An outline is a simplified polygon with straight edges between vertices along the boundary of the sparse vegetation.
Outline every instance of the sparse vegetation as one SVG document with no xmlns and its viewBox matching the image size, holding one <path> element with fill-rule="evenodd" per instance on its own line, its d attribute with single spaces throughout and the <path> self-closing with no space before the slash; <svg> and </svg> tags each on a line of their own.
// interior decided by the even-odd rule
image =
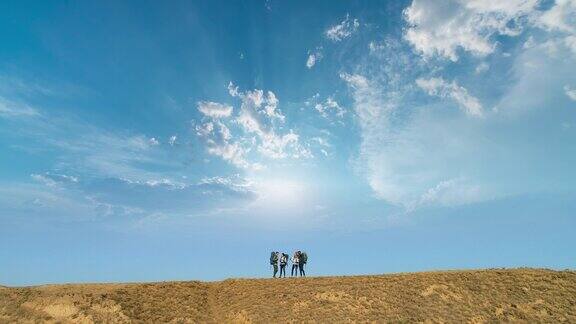
<svg viewBox="0 0 576 324">
<path fill-rule="evenodd" d="M 193 281 L 132 284 L 90 284 L 54 285 L 20 288 L 0 288 L 0 322 L 114 322 L 118 323 L 139 322 L 229 322 L 233 323 L 310 322 L 382 321 L 403 322 L 484 322 L 507 321 L 546 322 L 576 322 L 576 272 L 529 269 L 489 270 L 432 272 L 370 276 L 272 279 L 232 279 L 211 283 Z"/>
</svg>

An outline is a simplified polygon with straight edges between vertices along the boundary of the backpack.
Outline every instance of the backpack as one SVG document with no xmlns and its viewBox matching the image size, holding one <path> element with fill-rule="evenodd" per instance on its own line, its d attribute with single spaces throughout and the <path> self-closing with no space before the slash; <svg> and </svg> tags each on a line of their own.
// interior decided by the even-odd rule
<svg viewBox="0 0 576 324">
<path fill-rule="evenodd" d="M 308 257 L 307 256 L 306 252 L 302 252 L 300 253 L 300 257 L 299 259 L 301 263 L 306 264 L 307 262 Z"/>
<path fill-rule="evenodd" d="M 288 261 L 289 255 L 284 253 L 283 253 L 281 258 L 280 260 L 280 264 L 282 265 L 286 265 Z"/>
<path fill-rule="evenodd" d="M 270 264 L 272 265 L 276 264 L 278 260 L 278 256 L 275 252 L 271 252 L 270 260 Z"/>
</svg>

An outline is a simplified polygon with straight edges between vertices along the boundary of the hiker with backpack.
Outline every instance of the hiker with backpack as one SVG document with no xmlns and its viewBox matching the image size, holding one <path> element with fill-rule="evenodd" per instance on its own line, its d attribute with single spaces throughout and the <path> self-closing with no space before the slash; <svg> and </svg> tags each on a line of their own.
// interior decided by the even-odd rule
<svg viewBox="0 0 576 324">
<path fill-rule="evenodd" d="M 273 278 L 276 278 L 276 275 L 278 271 L 278 264 L 279 256 L 279 252 L 271 252 L 270 261 L 270 263 L 273 267 Z"/>
<path fill-rule="evenodd" d="M 284 279 L 286 276 L 286 266 L 288 261 L 289 255 L 285 253 L 282 253 L 279 260 L 280 266 L 280 273 L 279 278 L 282 278 L 283 273 L 284 275 Z"/>
<path fill-rule="evenodd" d="M 292 263 L 291 276 L 298 276 L 299 262 L 299 255 L 297 250 L 293 255 L 291 261 Z"/>
<path fill-rule="evenodd" d="M 299 255 L 299 269 L 301 278 L 303 275 L 305 278 L 306 274 L 305 276 L 304 266 L 307 262 L 308 257 L 306 252 L 304 252 L 298 251 Z"/>
</svg>

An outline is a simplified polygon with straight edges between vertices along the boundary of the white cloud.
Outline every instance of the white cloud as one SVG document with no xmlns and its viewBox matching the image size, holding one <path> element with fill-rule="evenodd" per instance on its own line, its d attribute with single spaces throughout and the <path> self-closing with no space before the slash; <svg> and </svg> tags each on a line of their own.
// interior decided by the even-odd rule
<svg viewBox="0 0 576 324">
<path fill-rule="evenodd" d="M 248 201 L 255 198 L 255 193 L 248 182 L 238 176 L 231 177 L 220 177 L 201 180 L 197 182 L 183 182 L 175 181 L 169 178 L 153 178 L 145 180 L 134 180 L 123 178 L 101 178 L 93 179 L 89 182 L 83 182 L 70 186 L 64 186 L 57 188 L 63 192 L 77 191 L 90 197 L 95 201 L 112 209 L 122 207 L 134 210 L 144 216 L 150 213 L 163 212 L 173 215 L 188 215 L 211 205 L 217 205 L 221 202 L 221 198 L 226 198 L 228 203 L 235 201 Z"/>
<path fill-rule="evenodd" d="M 341 107 L 339 103 L 331 97 L 329 97 L 323 102 L 319 102 L 314 105 L 314 109 L 319 112 L 321 116 L 329 120 L 332 114 L 333 115 L 338 118 L 342 118 L 347 111 L 342 107 Z"/>
<path fill-rule="evenodd" d="M 319 137 L 315 137 L 311 138 L 311 141 L 316 142 L 321 146 L 327 147 L 331 147 L 331 144 L 325 138 Z"/>
<path fill-rule="evenodd" d="M 306 64 L 307 68 L 310 69 L 317 63 L 321 61 L 323 59 L 322 48 L 320 47 L 313 52 L 310 52 L 309 50 L 309 55 L 307 59 Z"/>
<path fill-rule="evenodd" d="M 196 126 L 195 129 L 197 135 L 204 139 L 209 154 L 217 156 L 230 163 L 240 168 L 250 169 L 258 169 L 260 168 L 259 164 L 255 164 L 249 163 L 246 159 L 246 155 L 249 151 L 249 149 L 243 147 L 242 143 L 236 141 L 232 141 L 232 135 L 230 129 L 225 124 L 218 120 L 213 120 Z"/>
<path fill-rule="evenodd" d="M 202 137 L 206 137 L 210 135 L 214 129 L 214 123 L 212 122 L 206 122 L 206 123 L 199 125 L 195 126 L 196 133 L 197 135 Z"/>
<path fill-rule="evenodd" d="M 485 72 L 489 69 L 490 65 L 485 62 L 481 62 L 475 69 L 475 73 L 477 74 L 481 74 Z"/>
<path fill-rule="evenodd" d="M 197 186 L 206 190 L 212 191 L 216 190 L 222 192 L 254 198 L 257 196 L 256 188 L 254 186 L 254 182 L 248 179 L 244 178 L 237 174 L 230 176 L 226 176 L 206 177 L 202 179 L 198 182 Z"/>
<path fill-rule="evenodd" d="M 261 135 L 269 130 L 273 129 L 273 123 L 275 122 L 284 123 L 285 117 L 278 108 L 277 110 L 278 100 L 273 92 L 269 91 L 264 96 L 264 91 L 257 89 L 253 91 L 240 92 L 230 83 L 229 88 L 231 93 L 236 93 L 233 96 L 241 98 L 241 106 L 239 115 L 237 119 L 238 123 L 243 127 L 246 132 Z"/>
<path fill-rule="evenodd" d="M 161 146 L 151 148 L 159 144 L 158 138 L 132 133 L 125 128 L 120 132 L 108 131 L 58 111 L 58 116 L 52 116 L 49 109 L 34 108 L 33 112 L 22 110 L 27 104 L 12 104 L 16 101 L 11 98 L 8 105 L 0 107 L 2 116 L 38 116 L 38 118 L 21 118 L 15 122 L 12 118 L 6 122 L 1 134 L 10 134 L 28 147 L 42 147 L 43 151 L 39 153 L 50 152 L 54 172 L 35 173 L 30 175 L 30 180 L 12 184 L 5 181 L 0 184 L 0 214 L 31 217 L 40 216 L 44 219 L 94 219 L 100 217 L 131 215 L 144 216 L 155 210 L 169 211 L 173 215 L 187 215 L 212 201 L 220 203 L 224 199 L 229 203 L 228 197 L 245 201 L 253 198 L 254 194 L 237 186 L 212 183 L 192 184 L 175 181 L 171 178 L 181 178 L 184 163 L 190 158 L 188 153 L 172 149 L 168 151 Z M 211 124 L 202 128 L 199 132 L 214 135 L 213 140 L 222 140 L 213 146 L 214 152 L 241 164 L 243 146 L 235 153 L 231 130 L 218 119 L 206 117 Z M 274 95 L 267 95 L 268 114 L 278 102 Z M 177 138 L 175 134 L 167 141 L 171 145 L 176 143 Z M 204 198 L 207 193 L 220 195 L 210 199 Z"/>
<path fill-rule="evenodd" d="M 494 108 L 500 113 L 517 114 L 530 110 L 538 110 L 548 107 L 557 106 L 557 101 L 564 102 L 567 98 L 566 85 L 570 91 L 576 82 L 576 75 L 572 72 L 576 63 L 576 56 L 566 44 L 563 38 L 552 36 L 543 41 L 538 41 L 535 45 L 525 49 L 514 58 L 511 77 L 515 82 L 508 86 L 506 92 Z"/>
<path fill-rule="evenodd" d="M 352 91 L 353 107 L 358 119 L 361 132 L 360 161 L 360 171 L 367 179 L 368 183 L 375 193 L 377 197 L 393 204 L 406 205 L 412 198 L 405 192 L 404 185 L 408 182 L 402 183 L 402 175 L 393 171 L 394 167 L 386 161 L 386 157 L 394 157 L 393 152 L 385 152 L 386 147 L 382 144 L 390 142 L 390 135 L 387 131 L 390 124 L 390 117 L 397 107 L 392 100 L 388 100 L 385 96 L 386 92 L 377 84 L 358 74 L 351 74 L 343 73 L 339 76 L 344 80 Z"/>
<path fill-rule="evenodd" d="M 564 39 L 564 41 L 565 45 L 570 49 L 575 56 L 576 56 L 576 36 L 569 36 Z"/>
<path fill-rule="evenodd" d="M 411 40 L 418 53 L 408 56 L 387 45 L 372 44 L 366 58 L 353 68 L 354 73 L 340 75 L 350 89 L 352 104 L 360 130 L 360 145 L 358 157 L 354 162 L 355 170 L 364 177 L 378 199 L 410 209 L 428 206 L 467 204 L 505 196 L 545 190 L 546 186 L 560 184 L 566 189 L 570 184 L 562 179 L 562 172 L 541 169 L 541 165 L 555 165 L 557 157 L 566 154 L 561 147 L 547 144 L 556 141 L 553 130 L 542 131 L 541 119 L 549 121 L 552 129 L 562 122 L 553 122 L 557 112 L 566 112 L 571 108 L 566 97 L 573 89 L 576 76 L 573 72 L 576 58 L 571 50 L 571 36 L 557 28 L 549 32 L 534 28 L 540 9 L 531 10 L 533 3 L 512 1 L 488 2 L 463 1 L 425 2 L 414 1 L 411 6 L 415 11 L 405 13 L 421 25 L 407 27 L 422 38 L 421 43 Z M 492 57 L 482 60 L 466 60 L 454 70 L 448 67 L 457 67 L 450 61 L 430 63 L 425 57 L 440 56 L 457 60 L 462 51 L 468 51 L 481 56 L 490 54 L 496 45 L 494 36 L 505 34 L 514 35 L 529 25 L 524 31 L 534 38 L 523 48 L 522 43 L 513 41 L 506 44 L 510 59 Z M 436 109 L 423 109 L 418 93 L 421 89 L 430 95 L 454 101 L 466 114 L 446 114 Z M 490 85 L 479 84 L 478 76 L 458 75 L 472 66 L 484 70 L 482 62 L 493 63 L 499 68 L 491 71 Z M 468 84 L 490 92 L 494 96 L 487 100 L 495 109 L 489 113 Z M 538 139 L 526 146 L 523 133 L 538 130 Z M 515 118 L 529 109 L 535 118 Z M 557 152 L 556 156 L 540 154 L 543 148 Z M 450 77 L 428 77 L 440 72 L 448 73 Z M 465 89 L 459 80 L 467 80 Z M 402 84 L 413 84 L 410 89 Z M 479 43 L 470 43 L 471 38 Z M 472 21 L 479 24 L 472 27 Z M 501 25 L 505 20 L 509 25 Z"/>
<path fill-rule="evenodd" d="M 240 110 L 240 115 L 250 115 L 250 117 L 254 118 L 255 122 L 258 122 L 258 115 L 263 115 L 274 121 L 284 122 L 285 117 L 277 107 L 279 102 L 275 95 L 272 91 L 269 91 L 265 94 L 263 90 L 256 89 L 252 91 L 239 92 L 238 87 L 235 87 L 231 81 L 228 87 L 230 95 L 234 97 L 238 97 L 243 101 Z M 249 127 L 260 127 L 256 125 L 246 125 Z"/>
<path fill-rule="evenodd" d="M 239 143 L 222 142 L 224 143 L 212 145 L 208 147 L 208 153 L 220 157 L 224 160 L 231 163 L 236 166 L 242 168 L 247 168 L 259 169 L 259 164 L 251 164 L 247 162 L 245 157 L 246 153 L 245 149 L 241 147 Z"/>
<path fill-rule="evenodd" d="M 258 151 L 265 156 L 274 159 L 281 159 L 289 157 L 298 158 L 308 158 L 312 157 L 311 151 L 301 146 L 299 142 L 299 136 L 291 131 L 290 133 L 282 135 L 268 134 L 264 134 L 261 145 L 258 147 Z"/>
<path fill-rule="evenodd" d="M 25 104 L 17 103 L 6 99 L 0 96 L 0 117 L 35 117 L 41 114 L 35 109 Z"/>
<path fill-rule="evenodd" d="M 11 215 L 14 220 L 19 219 L 29 221 L 37 217 L 37 220 L 44 221 L 56 221 L 59 223 L 83 220 L 92 220 L 99 215 L 98 205 L 83 195 L 73 190 L 65 190 L 65 188 L 57 185 L 49 185 L 38 178 L 33 177 L 33 179 L 40 182 L 40 184 L 21 182 L 16 183 L 6 182 L 0 183 L 0 214 L 5 215 Z"/>
<path fill-rule="evenodd" d="M 350 19 L 348 14 L 345 19 L 340 23 L 336 25 L 329 28 L 325 33 L 326 37 L 331 40 L 337 42 L 349 37 L 358 29 L 359 23 L 358 19 Z"/>
<path fill-rule="evenodd" d="M 152 139 L 139 134 L 114 133 L 94 126 L 82 120 L 63 116 L 53 119 L 48 110 L 36 110 L 31 114 L 42 118 L 26 118 L 21 120 L 22 124 L 13 125 L 17 128 L 17 136 L 26 139 L 28 147 L 42 147 L 55 151 L 58 167 L 73 173 L 89 172 L 92 176 L 112 176 L 139 179 L 148 177 L 155 172 L 143 166 L 174 166 L 180 163 L 174 158 L 166 159 L 161 149 L 149 150 L 159 141 L 155 138 Z"/>
<path fill-rule="evenodd" d="M 31 178 L 34 180 L 44 184 L 50 187 L 54 187 L 60 184 L 73 183 L 78 183 L 79 179 L 77 177 L 63 174 L 56 174 L 48 172 L 44 174 L 31 174 Z"/>
<path fill-rule="evenodd" d="M 148 140 L 150 141 L 148 141 L 151 146 L 156 146 L 160 144 L 160 142 L 155 138 L 153 137 Z"/>
<path fill-rule="evenodd" d="M 389 92 L 384 85 L 360 75 L 342 75 L 352 91 L 353 105 L 361 130 L 361 143 L 358 160 L 355 165 L 358 172 L 365 177 L 376 197 L 394 205 L 401 206 L 409 210 L 430 205 L 459 205 L 483 200 L 488 197 L 481 185 L 472 180 L 468 181 L 447 179 L 459 179 L 463 168 L 474 163 L 478 157 L 474 155 L 474 149 L 478 144 L 474 134 L 476 129 L 467 124 L 469 119 L 461 115 L 453 117 L 457 120 L 438 119 L 432 110 L 407 110 L 403 97 L 407 96 L 407 92 Z M 399 114 L 405 114 L 404 119 L 400 122 L 395 118 Z"/>
<path fill-rule="evenodd" d="M 393 98 L 385 98 L 385 91 L 373 82 L 368 81 L 367 77 L 357 74 L 351 74 L 343 73 L 339 75 L 341 79 L 347 82 L 348 86 L 353 90 L 354 108 L 355 112 L 359 119 L 363 134 L 369 137 L 373 136 L 372 132 L 382 127 L 386 127 L 390 113 L 397 108 Z"/>
<path fill-rule="evenodd" d="M 261 169 L 265 167 L 258 158 L 280 159 L 291 158 L 295 159 L 312 157 L 310 150 L 301 144 L 299 135 L 292 130 L 283 134 L 279 130 L 279 125 L 284 125 L 285 117 L 278 107 L 279 101 L 275 94 L 271 91 L 265 91 L 258 89 L 251 91 L 241 91 L 231 82 L 227 88 L 230 95 L 240 99 L 241 103 L 238 114 L 235 118 L 225 121 L 214 118 L 195 127 L 197 135 L 203 138 L 207 146 L 208 153 L 217 156 L 230 163 L 240 168 L 255 169 Z M 227 123 L 236 126 L 234 135 Z"/>
<path fill-rule="evenodd" d="M 548 30 L 565 32 L 573 34 L 576 33 L 576 1 L 572 0 L 556 0 L 554 5 L 540 16 L 537 23 L 543 28 Z"/>
<path fill-rule="evenodd" d="M 462 177 L 448 180 L 441 181 L 435 186 L 431 188 L 422 195 L 417 207 L 424 205 L 435 205 L 452 206 L 477 202 L 485 199 L 486 194 L 482 190 L 480 186 L 467 183 Z"/>
<path fill-rule="evenodd" d="M 207 101 L 201 101 L 197 103 L 198 110 L 203 114 L 208 117 L 215 118 L 224 118 L 229 117 L 232 113 L 233 107 L 229 105 L 219 103 Z"/>
<path fill-rule="evenodd" d="M 449 98 L 457 102 L 462 110 L 468 115 L 476 117 L 480 117 L 483 115 L 482 106 L 477 98 L 474 97 L 468 93 L 467 89 L 458 85 L 454 80 L 450 83 L 441 78 L 434 78 L 426 79 L 420 78 L 416 80 L 416 84 L 430 95 L 442 98 Z"/>
<path fill-rule="evenodd" d="M 564 90 L 566 95 L 572 100 L 576 101 L 576 88 L 572 88 L 568 86 L 564 86 Z"/>
<path fill-rule="evenodd" d="M 332 146 L 328 140 L 322 137 L 314 137 L 309 140 L 313 143 L 317 144 L 317 148 L 320 153 L 324 156 L 326 157 L 330 155 L 331 154 L 327 151 L 332 148 Z"/>
<path fill-rule="evenodd" d="M 314 66 L 316 62 L 316 58 L 315 54 L 309 54 L 308 59 L 307 57 L 306 65 L 308 69 L 310 69 Z"/>
<path fill-rule="evenodd" d="M 175 135 L 174 135 L 170 137 L 168 142 L 170 146 L 174 146 L 175 145 L 177 140 L 177 136 Z"/>
<path fill-rule="evenodd" d="M 306 67 L 310 69 L 315 65 L 317 60 L 319 61 L 320 59 L 320 57 L 317 57 L 316 54 L 312 53 L 313 54 L 308 55 L 308 59 L 306 61 Z"/>
<path fill-rule="evenodd" d="M 493 52 L 496 46 L 493 36 L 498 35 L 504 35 L 515 36 L 522 32 L 525 21 L 535 14 L 535 10 L 538 0 L 481 1 L 453 0 L 432 1 L 414 0 L 404 12 L 404 16 L 408 26 L 405 36 L 406 40 L 412 44 L 417 51 L 426 57 L 438 55 L 454 61 L 458 61 L 458 50 L 461 49 L 477 56 L 484 56 Z"/>
</svg>

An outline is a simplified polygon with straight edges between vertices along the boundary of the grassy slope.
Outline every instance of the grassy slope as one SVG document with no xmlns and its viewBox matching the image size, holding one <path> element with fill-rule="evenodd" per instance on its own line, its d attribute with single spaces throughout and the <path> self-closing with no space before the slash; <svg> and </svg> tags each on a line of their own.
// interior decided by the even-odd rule
<svg viewBox="0 0 576 324">
<path fill-rule="evenodd" d="M 197 282 L 171 282 L 140 284 L 90 284 L 56 285 L 22 288 L 0 288 L 0 322 L 28 321 L 123 322 L 256 322 L 289 321 L 340 322 L 348 320 L 363 321 L 422 321 L 475 322 L 511 320 L 557 322 L 563 321 L 576 322 L 576 272 L 527 269 L 493 270 L 430 272 L 373 276 L 308 278 L 304 279 L 234 279 L 211 283 Z"/>
</svg>

